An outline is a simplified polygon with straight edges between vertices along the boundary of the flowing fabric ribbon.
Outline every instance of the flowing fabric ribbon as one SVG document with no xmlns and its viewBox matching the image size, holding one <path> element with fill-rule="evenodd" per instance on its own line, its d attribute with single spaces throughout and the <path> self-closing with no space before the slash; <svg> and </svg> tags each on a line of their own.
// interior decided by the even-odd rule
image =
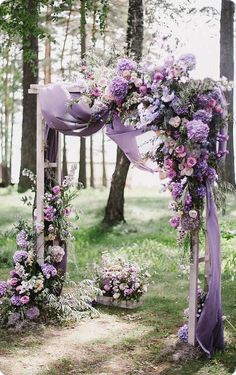
<svg viewBox="0 0 236 375">
<path fill-rule="evenodd" d="M 224 348 L 223 325 L 222 319 L 221 296 L 221 256 L 220 233 L 216 208 L 210 185 L 208 183 L 207 188 L 207 216 L 206 214 L 207 233 L 210 261 L 210 270 L 208 284 L 208 294 L 201 314 L 197 324 L 196 337 L 199 344 L 209 357 L 213 354 L 214 350 L 218 349 L 222 350 Z"/>
<path fill-rule="evenodd" d="M 70 106 L 73 97 L 65 87 L 55 84 L 40 89 L 39 96 L 40 103 L 43 116 L 47 125 L 46 135 L 48 140 L 49 148 L 47 154 L 49 161 L 55 161 L 57 145 L 57 139 L 52 129 L 56 130 L 64 134 L 82 137 L 90 136 L 98 131 L 102 128 L 107 119 L 107 114 L 98 120 L 93 119 L 91 110 L 88 106 L 78 103 Z M 207 185 L 207 231 L 209 246 L 210 264 L 209 287 L 205 304 L 197 325 L 197 340 L 199 344 L 206 353 L 210 357 L 215 349 L 223 349 L 224 343 L 221 304 L 221 262 L 220 233 L 214 200 L 211 192 L 210 185 Z M 136 137 L 142 134 L 143 130 L 127 127 L 122 124 L 118 114 L 114 114 L 112 125 L 107 128 L 107 134 L 124 152 L 130 161 L 136 166 L 141 169 L 151 172 L 157 171 L 158 169 L 149 168 L 142 159 L 138 149 Z M 225 151 L 225 143 L 219 143 L 219 150 Z M 221 132 L 224 134 L 225 130 Z"/>
<path fill-rule="evenodd" d="M 46 139 L 49 146 L 46 155 L 47 159 L 51 162 L 55 161 L 56 156 L 57 144 L 56 135 L 50 129 L 56 130 L 66 135 L 85 137 L 90 136 L 103 128 L 108 116 L 108 112 L 104 114 L 102 118 L 96 119 L 93 118 L 91 108 L 85 104 L 77 103 L 71 105 L 71 103 L 75 94 L 70 94 L 66 88 L 58 84 L 54 84 L 41 88 L 39 92 L 39 99 L 43 116 L 47 125 L 46 132 Z M 155 172 L 159 169 L 148 167 L 141 157 L 138 147 L 136 137 L 142 134 L 144 131 L 140 129 L 136 129 L 131 126 L 124 126 L 121 122 L 120 117 L 114 113 L 112 125 L 106 127 L 106 134 L 111 139 L 121 148 L 131 162 L 140 169 L 150 172 Z M 76 96 L 80 95 L 79 92 Z"/>
</svg>

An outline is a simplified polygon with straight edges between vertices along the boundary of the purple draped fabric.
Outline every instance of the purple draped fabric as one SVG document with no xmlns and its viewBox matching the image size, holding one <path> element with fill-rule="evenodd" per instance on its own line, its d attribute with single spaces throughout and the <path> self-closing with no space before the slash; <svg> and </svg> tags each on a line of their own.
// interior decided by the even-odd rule
<svg viewBox="0 0 236 375">
<path fill-rule="evenodd" d="M 223 349 L 224 345 L 221 299 L 221 256 L 220 233 L 216 208 L 210 185 L 208 183 L 207 188 L 207 213 L 206 218 L 208 242 L 209 249 L 210 265 L 208 292 L 204 307 L 197 324 L 196 337 L 199 344 L 210 358 L 215 349 Z"/>
<path fill-rule="evenodd" d="M 209 288 L 205 304 L 197 325 L 197 341 L 202 348 L 210 357 L 215 349 L 223 349 L 224 343 L 221 304 L 221 262 L 220 239 L 220 234 L 215 204 L 209 184 L 207 187 L 207 230 L 209 246 L 210 264 Z M 40 89 L 39 97 L 42 113 L 48 127 L 55 130 L 62 132 L 63 134 L 83 137 L 92 135 L 102 128 L 107 119 L 108 113 L 98 120 L 93 119 L 90 107 L 83 104 L 77 103 L 70 106 L 68 105 L 75 95 L 70 93 L 60 85 L 51 85 Z M 144 170 L 153 172 L 158 170 L 149 168 L 141 158 L 138 148 L 136 137 L 143 133 L 143 130 L 127 127 L 122 124 L 118 114 L 113 114 L 113 122 L 107 129 L 107 135 L 121 148 L 132 163 L 139 168 Z M 48 141 L 51 142 L 48 154 L 50 158 L 55 156 L 55 148 L 57 143 L 49 130 L 48 135 Z M 225 143 L 219 143 L 219 150 L 225 151 Z M 52 141 L 49 140 L 51 135 Z"/>
</svg>

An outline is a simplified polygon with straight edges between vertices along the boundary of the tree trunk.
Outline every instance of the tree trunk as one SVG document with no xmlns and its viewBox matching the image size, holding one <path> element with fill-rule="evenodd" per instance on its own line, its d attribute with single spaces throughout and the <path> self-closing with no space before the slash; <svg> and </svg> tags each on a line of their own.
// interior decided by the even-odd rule
<svg viewBox="0 0 236 375">
<path fill-rule="evenodd" d="M 81 60 L 85 59 L 86 49 L 86 0 L 80 0 L 80 36 L 81 56 Z M 83 184 L 83 187 L 86 188 L 87 186 L 86 165 L 86 140 L 83 136 L 80 139 L 80 150 L 79 171 L 79 175 L 78 182 Z"/>
<path fill-rule="evenodd" d="M 36 95 L 32 95 L 28 94 L 28 90 L 31 83 L 38 83 L 38 38 L 31 33 L 23 38 L 23 112 L 22 133 L 21 156 L 21 171 L 18 189 L 21 192 L 25 191 L 32 186 L 28 178 L 22 176 L 22 171 L 26 168 L 34 172 L 36 171 Z M 36 0 L 27 0 L 28 8 L 32 14 L 36 14 L 38 1 Z M 29 53 L 31 56 L 31 61 L 29 61 Z"/>
<path fill-rule="evenodd" d="M 10 59 L 9 52 L 9 47 L 7 47 L 6 54 L 6 65 L 5 69 L 4 90 L 4 157 L 2 161 L 2 186 L 6 187 L 10 184 L 10 180 L 9 149 L 9 57 Z"/>
<path fill-rule="evenodd" d="M 95 188 L 94 175 L 94 168 L 93 151 L 93 138 L 91 135 L 90 140 L 90 187 Z"/>
<path fill-rule="evenodd" d="M 226 0 L 222 0 L 221 16 L 220 25 L 220 75 L 227 77 L 230 81 L 234 81 L 234 19 L 235 5 L 232 1 Z M 235 184 L 234 154 L 234 136 L 233 132 L 234 120 L 233 116 L 234 112 L 234 95 L 233 90 L 226 93 L 226 97 L 228 104 L 229 102 L 228 109 L 229 114 L 228 129 L 229 140 L 228 143 L 228 149 L 229 153 L 226 157 L 225 164 L 224 177 L 229 183 Z"/>
<path fill-rule="evenodd" d="M 128 172 L 129 168 L 130 162 L 122 151 L 117 147 L 117 158 L 115 170 L 112 177 L 111 186 L 108 201 L 105 210 L 104 222 L 109 225 L 113 225 L 123 221 L 125 221 L 124 216 L 124 191 Z M 127 43 L 127 55 L 133 55 L 138 60 L 142 57 L 143 35 L 143 0 L 129 0 L 129 4 L 127 26 L 127 35 L 126 39 Z"/>
<path fill-rule="evenodd" d="M 107 187 L 107 178 L 106 171 L 105 154 L 105 140 L 104 131 L 102 131 L 102 185 L 103 187 Z"/>
</svg>

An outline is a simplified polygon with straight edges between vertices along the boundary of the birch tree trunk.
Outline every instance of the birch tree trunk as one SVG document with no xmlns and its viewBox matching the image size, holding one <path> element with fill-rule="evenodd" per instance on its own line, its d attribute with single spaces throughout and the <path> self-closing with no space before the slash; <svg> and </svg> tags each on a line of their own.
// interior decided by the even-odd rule
<svg viewBox="0 0 236 375">
<path fill-rule="evenodd" d="M 128 172 L 130 163 L 124 153 L 117 147 L 117 151 L 116 166 L 112 178 L 109 196 L 105 210 L 104 222 L 109 225 L 114 225 L 120 222 L 125 221 L 124 212 L 124 191 Z M 129 0 L 129 4 L 127 26 L 127 35 L 126 39 L 127 43 L 127 54 L 132 55 L 138 60 L 142 57 L 143 35 L 143 0 Z"/>
<path fill-rule="evenodd" d="M 234 81 L 234 21 L 235 5 L 232 1 L 226 0 L 222 0 L 221 7 L 220 32 L 220 75 L 227 77 L 230 81 Z M 234 134 L 233 130 L 234 124 L 234 117 L 233 119 L 234 111 L 234 94 L 233 90 L 226 93 L 226 98 L 229 104 L 228 107 L 229 116 L 228 127 L 228 133 L 229 137 L 228 144 L 228 149 L 229 153 L 226 157 L 225 164 L 224 177 L 229 183 L 235 184 L 234 147 Z"/>
</svg>

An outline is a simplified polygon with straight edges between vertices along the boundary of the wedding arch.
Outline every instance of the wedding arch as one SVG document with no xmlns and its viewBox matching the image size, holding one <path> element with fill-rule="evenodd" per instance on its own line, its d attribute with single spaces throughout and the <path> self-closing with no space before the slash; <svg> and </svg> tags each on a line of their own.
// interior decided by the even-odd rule
<svg viewBox="0 0 236 375">
<path fill-rule="evenodd" d="M 188 325 L 188 343 L 194 345 L 199 344 L 210 358 L 214 349 L 223 349 L 223 332 L 221 302 L 220 239 L 220 235 L 212 188 L 217 179 L 216 168 L 226 153 L 227 130 L 227 120 L 226 105 L 223 92 L 227 83 L 210 80 L 192 80 L 188 74 L 195 66 L 194 55 L 184 55 L 178 61 L 168 60 L 162 67 L 142 65 L 141 68 L 132 60 L 125 58 L 119 60 L 113 77 L 103 87 L 92 80 L 92 84 L 87 88 L 85 72 L 85 80 L 77 85 L 54 84 L 46 85 L 31 85 L 28 93 L 37 95 L 37 189 L 36 194 L 37 222 L 44 222 L 44 208 L 43 204 L 45 168 L 54 168 L 58 181 L 61 181 L 61 134 L 83 137 L 92 135 L 108 124 L 106 128 L 107 135 L 123 150 L 132 163 L 141 169 L 152 172 L 157 170 L 149 167 L 139 153 L 136 137 L 149 130 L 155 131 L 157 138 L 157 145 L 147 155 L 154 160 L 169 179 L 167 185 L 174 200 L 171 204 L 175 214 L 170 220 L 171 226 L 177 229 L 180 240 L 189 233 L 190 239 L 189 320 Z M 205 276 L 207 284 L 207 296 L 201 316 L 197 320 L 198 282 L 199 262 L 205 264 Z M 37 238 L 37 257 L 39 265 L 44 262 L 44 234 L 40 233 Z M 205 231 L 205 254 L 200 256 L 199 232 L 201 225 Z M 203 217 L 205 207 L 205 221 Z"/>
</svg>

